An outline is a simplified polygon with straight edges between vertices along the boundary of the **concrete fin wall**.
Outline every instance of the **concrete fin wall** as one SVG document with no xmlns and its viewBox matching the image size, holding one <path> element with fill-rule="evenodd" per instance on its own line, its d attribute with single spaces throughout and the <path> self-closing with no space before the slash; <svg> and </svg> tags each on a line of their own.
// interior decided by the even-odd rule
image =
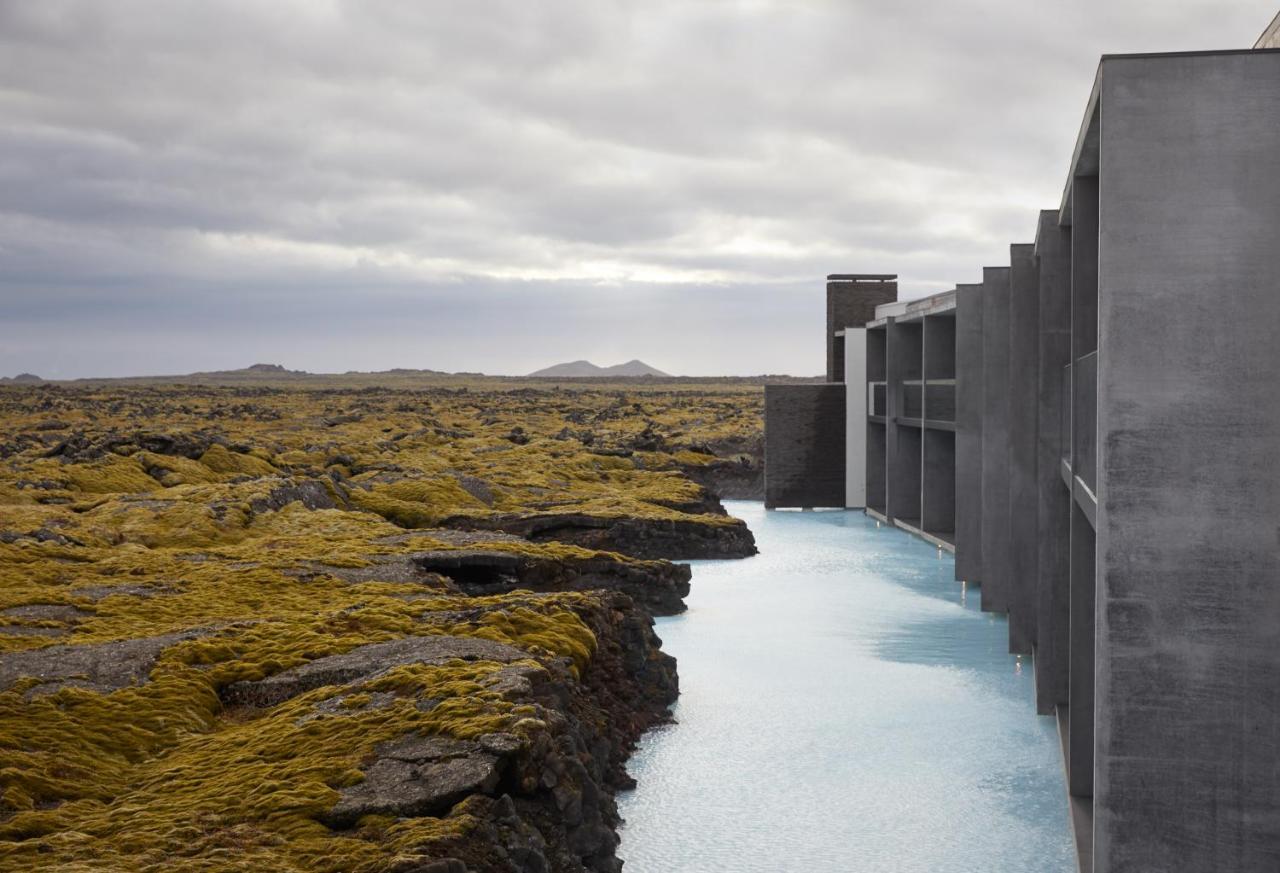
<svg viewBox="0 0 1280 873">
<path fill-rule="evenodd" d="M 1034 649 L 1037 711 L 1047 714 L 1068 701 L 1069 638 L 1069 541 L 1070 495 L 1062 475 L 1062 461 L 1070 420 L 1065 411 L 1065 368 L 1070 361 L 1070 229 L 1058 226 L 1058 210 L 1041 212 L 1036 245 L 1039 303 L 1038 312 L 1037 413 L 1037 584 L 1036 599 L 1037 631 Z"/>
<path fill-rule="evenodd" d="M 1038 491 L 1037 473 L 1039 342 L 1039 277 L 1033 245 L 1012 245 L 1010 251 L 1008 424 L 1009 446 L 1009 592 L 1010 652 L 1030 655 L 1036 639 L 1036 598 L 1038 587 L 1037 527 Z"/>
<path fill-rule="evenodd" d="M 1102 66 L 1099 267 L 1097 735 L 1094 807 L 1096 873 L 1138 870 L 1280 870 L 1280 463 L 1280 341 L 1280 53 L 1254 53 L 1107 59 Z"/>
<path fill-rule="evenodd" d="M 974 584 L 980 583 L 983 576 L 982 559 L 983 407 L 983 306 L 982 285 L 957 285 L 956 324 L 956 508 L 956 547 L 955 578 Z"/>
<path fill-rule="evenodd" d="M 846 399 L 844 383 L 823 383 L 798 385 L 766 385 L 765 390 L 765 503 L 768 508 L 793 507 L 844 507 L 846 502 L 845 487 Z"/>
<path fill-rule="evenodd" d="M 1006 612 L 1009 604 L 1010 556 L 1009 506 L 1009 392 L 1009 315 L 1010 269 L 1006 267 L 984 268 L 983 291 L 983 380 L 984 384 L 982 420 L 982 559 L 981 602 L 983 610 Z"/>
</svg>

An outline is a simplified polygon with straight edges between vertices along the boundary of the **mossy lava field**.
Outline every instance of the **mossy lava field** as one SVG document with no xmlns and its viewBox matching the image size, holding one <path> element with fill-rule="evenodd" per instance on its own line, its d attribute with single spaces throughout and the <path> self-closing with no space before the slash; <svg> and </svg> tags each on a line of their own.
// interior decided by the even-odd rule
<svg viewBox="0 0 1280 873">
<path fill-rule="evenodd" d="M 250 385 L 49 384 L 0 388 L 0 869 L 16 871 L 618 871 L 615 791 L 629 783 L 623 763 L 641 732 L 663 719 L 677 692 L 675 662 L 661 651 L 650 616 L 681 611 L 691 575 L 684 559 L 752 555 L 751 532 L 722 510 L 718 497 L 756 497 L 760 480 L 760 386 L 533 386 L 473 383 L 341 388 Z"/>
</svg>

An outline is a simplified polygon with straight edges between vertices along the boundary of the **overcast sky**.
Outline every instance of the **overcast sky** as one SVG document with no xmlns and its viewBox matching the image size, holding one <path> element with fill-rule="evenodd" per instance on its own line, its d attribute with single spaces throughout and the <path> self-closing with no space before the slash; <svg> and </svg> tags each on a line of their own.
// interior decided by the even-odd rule
<svg viewBox="0 0 1280 873">
<path fill-rule="evenodd" d="M 186 372 L 267 362 L 322 372 L 413 367 L 515 374 L 576 357 L 606 365 L 637 357 L 671 372 L 693 374 L 820 373 L 824 279 L 828 272 L 898 272 L 907 297 L 981 279 L 981 266 L 1006 263 L 1008 243 L 1031 241 L 1038 208 L 1056 206 L 1098 58 L 1102 53 L 1249 47 L 1274 14 L 1275 0 L 1115 0 L 1057 3 L 1028 0 L 840 0 L 804 2 L 663 0 L 239 0 L 0 0 L 0 375 L 31 371 L 48 378 Z"/>
</svg>

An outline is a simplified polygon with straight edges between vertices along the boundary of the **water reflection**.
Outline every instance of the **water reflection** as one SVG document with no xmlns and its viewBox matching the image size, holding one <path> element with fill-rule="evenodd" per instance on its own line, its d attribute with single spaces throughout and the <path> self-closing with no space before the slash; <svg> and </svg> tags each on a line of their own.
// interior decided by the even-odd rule
<svg viewBox="0 0 1280 873">
<path fill-rule="evenodd" d="M 649 734 L 630 766 L 640 786 L 619 799 L 627 823 L 620 852 L 630 873 L 825 871 L 998 871 L 1048 873 L 1074 868 L 1053 722 L 1034 715 L 1030 670 L 1008 653 L 1005 620 L 978 612 L 978 597 L 953 580 L 953 561 L 933 546 L 858 513 L 764 513 L 758 503 L 731 506 L 754 530 L 763 554 L 750 560 L 697 562 L 687 614 L 658 622 L 667 649 L 679 658 L 683 695 L 674 712 L 679 724 Z"/>
</svg>

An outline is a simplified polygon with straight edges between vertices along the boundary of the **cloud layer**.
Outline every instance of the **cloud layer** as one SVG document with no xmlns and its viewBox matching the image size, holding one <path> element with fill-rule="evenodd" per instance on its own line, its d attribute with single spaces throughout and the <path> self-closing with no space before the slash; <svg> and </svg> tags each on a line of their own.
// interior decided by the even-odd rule
<svg viewBox="0 0 1280 873">
<path fill-rule="evenodd" d="M 514 373 L 581 356 L 606 364 L 639 356 L 668 371 L 695 373 L 819 372 L 823 276 L 830 271 L 899 272 L 908 297 L 973 280 L 1033 232 L 1036 209 L 1055 205 L 1098 57 L 1102 52 L 1247 47 L 1274 11 L 1267 0 L 1232 5 L 1196 0 L 1159 8 L 1132 0 L 1046 5 L 1021 2 L 682 0 L 477 0 L 473 2 L 257 0 L 0 0 L 0 374 L 29 369 L 49 377 L 190 371 L 268 361 L 320 371 L 404 366 Z"/>
</svg>

